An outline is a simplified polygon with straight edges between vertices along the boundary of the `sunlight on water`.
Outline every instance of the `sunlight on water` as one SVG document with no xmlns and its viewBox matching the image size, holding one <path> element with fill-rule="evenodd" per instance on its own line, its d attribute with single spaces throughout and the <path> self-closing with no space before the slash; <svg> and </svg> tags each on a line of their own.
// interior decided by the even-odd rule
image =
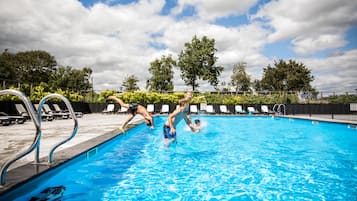
<svg viewBox="0 0 357 201">
<path fill-rule="evenodd" d="M 65 169 L 42 185 L 30 194 L 18 200 L 27 200 L 49 186 L 67 186 L 62 200 L 245 200 L 356 200 L 357 190 L 357 130 L 349 128 L 345 125 L 278 118 L 264 117 L 193 117 L 201 120 L 202 130 L 198 133 L 193 134 L 183 122 L 177 127 L 177 143 L 168 148 L 163 145 L 162 126 L 166 118 L 159 118 L 155 121 L 157 125 L 153 131 L 144 126 L 139 126 L 113 142 L 104 148 L 99 148 L 97 154 L 87 159 Z"/>
</svg>

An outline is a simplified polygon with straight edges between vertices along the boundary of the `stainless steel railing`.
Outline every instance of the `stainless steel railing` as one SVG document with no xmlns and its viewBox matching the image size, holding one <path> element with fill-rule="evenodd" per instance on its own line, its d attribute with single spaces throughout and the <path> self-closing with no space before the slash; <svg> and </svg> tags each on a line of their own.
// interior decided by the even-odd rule
<svg viewBox="0 0 357 201">
<path fill-rule="evenodd" d="M 11 95 L 18 96 L 24 103 L 26 107 L 30 117 L 34 123 L 36 128 L 36 132 L 35 137 L 30 147 L 23 151 L 11 157 L 1 166 L 0 173 L 1 181 L 0 185 L 2 186 L 5 185 L 5 181 L 7 170 L 11 164 L 30 153 L 35 149 L 36 149 L 34 162 L 37 164 L 40 162 L 39 155 L 40 157 L 40 145 L 42 134 L 41 123 L 43 106 L 48 99 L 55 98 L 61 99 L 65 104 L 71 116 L 74 121 L 74 125 L 72 133 L 69 137 L 54 145 L 50 150 L 48 158 L 48 165 L 51 165 L 53 162 L 53 156 L 54 152 L 57 148 L 70 140 L 77 134 L 78 130 L 78 122 L 74 111 L 68 99 L 63 96 L 59 94 L 51 94 L 46 96 L 40 101 L 37 114 L 35 109 L 34 109 L 32 104 L 28 98 L 21 92 L 16 90 L 7 89 L 7 90 L 0 90 L 0 96 L 5 95 Z"/>
<path fill-rule="evenodd" d="M 48 158 L 48 163 L 49 165 L 53 163 L 53 156 L 54 152 L 57 148 L 70 140 L 77 134 L 78 130 L 78 122 L 74 111 L 68 99 L 63 96 L 59 94 L 50 94 L 41 99 L 41 100 L 39 104 L 38 113 L 38 118 L 39 122 L 41 122 L 41 118 L 43 106 L 48 99 L 54 98 L 58 98 L 62 100 L 65 104 L 71 116 L 74 121 L 74 125 L 72 133 L 69 137 L 58 143 L 53 146 L 50 150 Z M 37 162 L 39 160 L 40 146 L 41 145 L 38 145 L 36 151 L 36 157 Z"/>
<path fill-rule="evenodd" d="M 286 109 L 285 104 L 276 104 L 272 107 L 274 108 L 272 109 L 274 113 L 278 113 L 280 115 L 286 115 Z"/>
<path fill-rule="evenodd" d="M 5 185 L 5 179 L 7 172 L 8 167 L 16 161 L 21 158 L 25 156 L 31 152 L 36 148 L 38 147 L 40 142 L 41 136 L 41 127 L 40 122 L 36 115 L 35 111 L 29 99 L 21 92 L 14 90 L 8 89 L 6 90 L 1 90 L 0 92 L 0 96 L 3 95 L 12 95 L 17 96 L 22 100 L 26 107 L 30 117 L 32 120 L 36 128 L 36 132 L 35 137 L 32 143 L 29 148 L 15 155 L 7 160 L 2 166 L 0 171 L 1 177 L 1 185 Z M 37 161 L 37 156 L 35 156 L 35 161 Z"/>
</svg>

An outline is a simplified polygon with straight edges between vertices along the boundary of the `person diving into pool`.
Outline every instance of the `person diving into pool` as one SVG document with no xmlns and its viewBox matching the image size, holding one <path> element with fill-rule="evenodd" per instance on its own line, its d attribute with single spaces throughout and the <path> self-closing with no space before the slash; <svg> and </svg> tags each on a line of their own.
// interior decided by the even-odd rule
<svg viewBox="0 0 357 201">
<path fill-rule="evenodd" d="M 186 123 L 190 128 L 192 132 L 198 132 L 200 128 L 199 129 L 199 124 L 196 123 L 196 125 L 193 124 L 188 116 L 188 111 L 189 101 L 191 100 L 192 96 L 191 92 L 188 92 L 185 96 L 185 98 L 181 99 L 179 103 L 179 106 L 176 110 L 169 114 L 168 118 L 164 125 L 163 129 L 166 146 L 169 146 L 170 143 L 176 141 L 176 127 L 179 122 L 183 119 L 184 119 Z"/>
<path fill-rule="evenodd" d="M 147 126 L 150 126 L 151 129 L 155 129 L 154 128 L 153 116 L 149 113 L 145 107 L 139 104 L 135 103 L 128 104 L 123 102 L 123 101 L 115 96 L 109 96 L 108 98 L 109 100 L 113 100 L 119 103 L 121 107 L 127 108 L 128 110 L 129 115 L 124 122 L 120 128 L 124 133 L 125 129 L 125 128 L 127 125 L 137 114 L 142 115 Z"/>
</svg>

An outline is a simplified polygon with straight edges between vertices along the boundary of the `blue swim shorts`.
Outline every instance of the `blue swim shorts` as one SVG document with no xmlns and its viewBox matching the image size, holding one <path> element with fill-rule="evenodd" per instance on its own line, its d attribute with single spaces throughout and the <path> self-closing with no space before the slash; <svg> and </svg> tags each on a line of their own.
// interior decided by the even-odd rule
<svg viewBox="0 0 357 201">
<path fill-rule="evenodd" d="M 170 132 L 170 127 L 166 125 L 165 124 L 163 130 L 164 134 L 164 138 L 169 138 L 167 139 L 176 138 L 176 133 L 175 131 L 172 135 Z"/>
</svg>

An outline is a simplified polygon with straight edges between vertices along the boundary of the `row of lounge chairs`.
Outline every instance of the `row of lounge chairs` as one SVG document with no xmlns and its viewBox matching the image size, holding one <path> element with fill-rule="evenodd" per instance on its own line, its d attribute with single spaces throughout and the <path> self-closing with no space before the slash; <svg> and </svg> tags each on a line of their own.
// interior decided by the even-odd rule
<svg viewBox="0 0 357 201">
<path fill-rule="evenodd" d="M 9 115 L 3 112 L 0 112 L 0 124 L 4 126 L 10 125 L 13 124 L 23 124 L 27 119 L 31 119 L 27 111 L 23 105 L 21 104 L 15 104 L 15 107 L 17 111 L 18 115 Z M 43 106 L 43 110 L 41 116 L 43 121 L 51 121 L 55 119 L 69 119 L 70 117 L 70 113 L 66 110 L 61 109 L 59 105 L 57 104 L 52 104 L 53 110 L 48 104 L 44 104 Z M 80 117 L 84 116 L 82 112 L 75 112 L 76 117 L 80 118 Z M 39 107 L 39 105 L 38 104 L 34 104 L 34 108 L 37 112 Z"/>
<path fill-rule="evenodd" d="M 213 106 L 214 105 L 208 105 L 202 104 L 199 110 L 197 105 L 190 105 L 190 113 L 193 114 L 203 113 L 212 114 L 218 114 L 216 113 L 225 114 L 273 114 L 274 112 L 270 109 L 269 109 L 268 105 L 261 105 L 261 109 L 260 111 L 256 110 L 254 106 L 248 106 L 245 111 L 242 105 L 235 105 L 234 107 L 234 111 L 230 111 L 227 106 L 228 105 L 219 105 L 219 110 L 217 113 L 215 110 Z M 125 113 L 127 112 L 127 108 L 122 107 L 118 109 L 120 110 L 115 111 L 115 105 L 113 104 L 108 104 L 106 108 L 101 112 L 106 114 L 111 113 Z M 166 104 L 162 104 L 164 105 L 161 105 L 160 113 L 162 114 L 166 114 L 170 112 L 170 105 Z M 148 104 L 147 107 L 148 112 L 153 113 L 155 113 L 155 105 L 153 104 Z"/>
</svg>

